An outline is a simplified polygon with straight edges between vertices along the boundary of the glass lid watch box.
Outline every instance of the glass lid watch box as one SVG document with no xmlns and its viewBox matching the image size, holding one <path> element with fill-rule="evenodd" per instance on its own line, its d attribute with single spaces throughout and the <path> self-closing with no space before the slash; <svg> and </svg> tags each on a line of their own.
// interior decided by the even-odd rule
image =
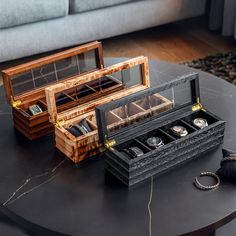
<svg viewBox="0 0 236 236">
<path fill-rule="evenodd" d="M 46 88 L 45 90 L 48 109 L 50 116 L 50 120 L 55 126 L 55 131 L 56 147 L 75 163 L 77 163 L 87 158 L 96 154 L 102 150 L 102 146 L 98 142 L 98 126 L 95 115 L 95 108 L 98 106 L 137 92 L 147 89 L 149 86 L 149 78 L 148 61 L 147 57 L 140 56 L 87 74 L 80 77 L 56 84 Z M 129 120 L 127 121 L 122 111 L 116 111 L 109 113 L 108 122 L 114 123 L 113 128 L 115 129 L 121 122 L 131 122 L 139 118 L 138 116 L 132 116 L 142 109 L 138 104 L 131 104 L 127 111 L 131 116 Z M 61 110 L 59 105 L 61 96 L 69 94 L 73 101 L 73 105 L 65 103 L 64 106 L 68 108 Z M 162 103 L 160 109 L 167 110 L 172 103 L 162 96 L 158 96 L 158 103 Z M 110 90 L 112 93 L 107 94 Z"/>
<path fill-rule="evenodd" d="M 2 71 L 4 86 L 7 99 L 12 108 L 13 119 L 15 128 L 21 132 L 25 136 L 29 139 L 33 140 L 54 131 L 54 126 L 49 121 L 48 107 L 47 107 L 45 95 L 45 88 L 51 84 L 55 84 L 61 81 L 65 81 L 69 79 L 74 78 L 92 71 L 96 71 L 103 68 L 103 62 L 102 45 L 98 41 L 86 44 L 70 49 L 33 61 L 28 62 Z M 59 109 L 63 110 L 64 109 L 63 99 L 70 99 L 67 97 L 61 97 L 59 102 Z"/>
<path fill-rule="evenodd" d="M 222 143 L 224 138 L 225 122 L 209 111 L 204 108 L 200 101 L 199 76 L 195 73 L 177 78 L 171 81 L 155 87 L 147 89 L 100 106 L 96 108 L 96 115 L 99 137 L 99 141 L 105 148 L 106 170 L 128 186 L 136 184 L 156 174 L 159 174 L 183 163 L 188 160 L 192 159 Z M 157 101 L 159 96 L 172 103 L 166 109 L 162 109 L 162 104 Z M 123 115 L 123 121 L 111 120 L 110 113 L 119 113 Z M 140 110 L 136 110 L 135 114 L 129 112 L 131 106 L 139 106 Z M 140 117 L 135 120 L 134 117 Z"/>
</svg>

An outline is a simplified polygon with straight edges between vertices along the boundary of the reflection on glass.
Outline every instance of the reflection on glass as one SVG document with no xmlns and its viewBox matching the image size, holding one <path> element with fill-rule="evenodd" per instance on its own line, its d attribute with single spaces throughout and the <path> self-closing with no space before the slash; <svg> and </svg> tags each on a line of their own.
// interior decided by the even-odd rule
<svg viewBox="0 0 236 236">
<path fill-rule="evenodd" d="M 91 51 L 60 60 L 53 63 L 48 64 L 17 75 L 13 77 L 12 82 L 13 89 L 14 95 L 18 95 L 28 91 L 32 91 L 33 90 L 56 82 L 62 80 L 72 77 L 85 72 L 91 71 L 97 68 L 95 50 L 91 50 Z"/>
<path fill-rule="evenodd" d="M 56 94 L 55 95 L 56 104 L 59 110 L 63 108 L 59 107 L 64 104 L 63 109 L 66 109 L 71 108 L 80 104 L 94 100 L 99 97 L 104 96 L 108 94 L 113 92 L 118 91 L 124 88 L 121 82 L 114 77 L 115 76 L 111 75 L 107 76 L 104 76 L 95 80 L 90 81 L 85 84 L 78 85 L 78 86 Z"/>
<path fill-rule="evenodd" d="M 107 124 L 107 129 L 109 132 L 113 132 L 119 129 L 122 129 L 132 124 L 137 123 L 144 120 L 149 117 L 158 116 L 170 111 L 174 108 L 185 106 L 191 103 L 191 89 L 190 82 L 186 82 L 175 87 L 167 88 L 166 90 L 156 93 L 152 95 L 147 95 L 141 98 L 139 97 L 131 102 L 129 102 L 129 97 L 127 97 L 127 103 L 107 112 L 106 112 L 105 116 Z"/>
<path fill-rule="evenodd" d="M 78 85 L 76 88 L 72 88 L 62 92 L 55 95 L 56 103 L 58 110 L 63 109 L 57 106 L 64 105 L 65 105 L 64 109 L 68 109 L 83 103 L 97 99 L 99 97 L 107 95 L 110 93 L 113 93 L 122 89 L 132 87 L 136 85 L 140 85 L 142 83 L 141 78 L 142 80 L 140 66 L 138 66 L 133 68 L 127 69 L 123 71 L 119 71 L 99 78 L 86 83 L 87 84 Z M 135 104 L 131 104 L 127 106 L 127 112 L 130 114 L 134 114 L 134 108 L 139 110 L 142 109 Z M 123 114 L 124 116 L 124 111 Z"/>
</svg>

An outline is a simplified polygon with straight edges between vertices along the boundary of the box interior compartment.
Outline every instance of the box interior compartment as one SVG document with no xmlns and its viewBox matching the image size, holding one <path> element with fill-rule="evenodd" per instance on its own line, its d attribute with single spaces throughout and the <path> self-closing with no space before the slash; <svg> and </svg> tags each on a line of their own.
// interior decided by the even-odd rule
<svg viewBox="0 0 236 236">
<path fill-rule="evenodd" d="M 68 130 L 66 131 L 70 133 L 74 136 L 80 138 L 80 137 L 84 137 L 88 134 L 96 130 L 97 130 L 97 126 L 95 116 L 95 114 L 92 114 L 82 119 L 79 119 L 73 122 L 71 122 L 63 126 L 63 129 Z M 72 126 L 79 124 L 80 124 L 81 120 L 82 121 L 84 120 L 86 121 L 88 125 L 91 130 L 92 131 L 90 131 L 86 134 L 82 135 L 82 134 L 78 136 L 77 134 L 76 136 L 73 130 L 75 128 Z"/>
<path fill-rule="evenodd" d="M 156 129 L 142 135 L 137 137 L 136 139 L 137 139 L 141 142 L 147 146 L 152 149 L 156 149 L 151 147 L 147 144 L 147 139 L 151 137 L 158 137 L 162 139 L 164 143 L 164 145 L 165 145 L 177 139 L 175 139 L 175 138 L 164 131 L 160 128 L 161 129 Z"/>
<path fill-rule="evenodd" d="M 200 112 L 196 112 L 187 117 L 186 116 L 183 120 L 192 126 L 196 129 L 201 129 L 199 128 L 194 126 L 193 124 L 193 120 L 196 118 L 202 118 L 207 120 L 208 125 L 214 124 L 214 123 L 218 121 L 219 120 L 215 117 L 214 117 L 211 115 L 206 111 L 198 111 Z"/>
<path fill-rule="evenodd" d="M 154 94 L 154 95 L 147 97 L 139 101 L 135 102 L 137 105 L 146 110 L 150 109 L 151 108 L 159 105 L 163 103 L 163 100 L 161 99 L 160 98 L 158 95 Z"/>
<path fill-rule="evenodd" d="M 198 129 L 196 129 L 192 126 L 183 120 L 177 120 L 162 127 L 162 130 L 169 134 L 169 135 L 174 137 L 178 139 L 179 137 L 176 135 L 171 131 L 171 127 L 176 126 L 181 126 L 187 129 L 188 133 L 188 135 L 196 131 Z"/>
<path fill-rule="evenodd" d="M 135 157 L 126 153 L 125 150 L 126 148 L 126 150 L 131 147 L 136 147 L 140 148 L 143 152 L 145 154 L 151 151 L 151 149 L 147 146 L 141 142 L 137 139 L 133 139 L 135 140 L 130 140 L 115 147 L 117 151 L 121 152 L 121 153 L 126 155 L 127 156 L 131 159 L 135 158 Z"/>
<path fill-rule="evenodd" d="M 152 150 L 159 150 L 149 146 L 147 143 L 147 139 L 151 137 L 158 137 L 162 139 L 164 143 L 163 147 L 164 146 L 176 140 L 182 138 L 177 136 L 170 130 L 171 127 L 175 125 L 179 125 L 185 127 L 188 131 L 189 134 L 193 133 L 198 130 L 198 129 L 193 126 L 191 122 L 193 118 L 200 117 L 206 119 L 208 123 L 208 125 L 211 125 L 220 120 L 212 116 L 208 113 L 204 111 L 197 111 L 181 119 L 172 122 L 166 125 L 148 132 L 136 137 L 133 139 L 115 146 L 114 148 L 121 153 L 127 157 L 127 153 L 123 150 L 132 146 L 136 146 L 140 148 L 144 153 L 148 153 Z"/>
<path fill-rule="evenodd" d="M 139 106 L 134 103 L 130 103 L 125 106 L 121 107 L 118 108 L 113 110 L 112 113 L 116 115 L 122 119 L 126 119 L 127 118 L 138 114 L 139 113 L 144 111 L 144 109 L 143 109 Z"/>
<path fill-rule="evenodd" d="M 118 91 L 124 88 L 120 81 L 116 80 L 115 78 L 109 77 L 105 77 L 98 79 L 79 86 L 75 88 L 71 88 L 57 94 L 55 94 L 56 105 L 58 110 L 58 112 L 69 109 L 81 104 L 91 101 L 100 97 L 105 96 L 116 91 Z"/>
</svg>

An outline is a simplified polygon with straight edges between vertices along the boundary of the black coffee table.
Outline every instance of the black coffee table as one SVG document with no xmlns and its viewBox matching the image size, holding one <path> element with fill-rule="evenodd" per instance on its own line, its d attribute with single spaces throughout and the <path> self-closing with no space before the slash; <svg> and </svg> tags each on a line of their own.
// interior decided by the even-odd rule
<svg viewBox="0 0 236 236">
<path fill-rule="evenodd" d="M 18 215 L 49 229 L 71 235 L 101 236 L 133 236 L 139 236 L 150 235 L 150 228 L 152 235 L 168 236 L 173 235 L 214 235 L 215 230 L 233 219 L 236 213 L 236 190 L 235 185 L 223 182 L 218 190 L 205 192 L 197 190 L 192 184 L 194 177 L 203 171 L 216 171 L 219 167 L 222 156 L 220 147 L 185 165 L 153 179 L 153 184 L 150 179 L 129 189 L 104 172 L 104 159 L 100 156 L 78 166 L 74 165 L 61 154 L 54 149 L 53 134 L 34 142 L 29 142 L 13 129 L 11 111 L 5 101 L 2 88 L 0 88 L 0 155 L 1 159 L 0 170 L 0 202 L 5 202 L 16 190 L 20 189 L 8 203 L 7 207 Z M 235 149 L 236 128 L 234 124 L 236 120 L 236 105 L 235 101 L 236 87 L 211 75 L 200 72 L 201 97 L 203 105 L 212 112 L 226 120 L 227 124 L 224 147 Z M 159 84 L 195 70 L 183 66 L 160 62 L 151 61 L 150 66 L 151 85 Z M 21 228 L 7 219 L 4 214 L 0 214 L 0 229 L 1 235 L 25 235 Z M 123 59 L 106 59 L 106 65 L 114 63 Z M 26 184 L 26 179 L 35 176 Z M 149 206 L 151 214 L 148 210 Z"/>
</svg>

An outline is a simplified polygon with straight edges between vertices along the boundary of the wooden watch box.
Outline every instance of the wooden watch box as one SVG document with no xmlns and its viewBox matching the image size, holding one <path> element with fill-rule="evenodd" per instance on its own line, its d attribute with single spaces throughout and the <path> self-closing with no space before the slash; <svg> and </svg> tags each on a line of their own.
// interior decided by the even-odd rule
<svg viewBox="0 0 236 236">
<path fill-rule="evenodd" d="M 98 130 L 95 114 L 95 108 L 100 105 L 146 89 L 149 87 L 149 81 L 148 58 L 141 56 L 102 69 L 98 71 L 87 74 L 71 80 L 67 81 L 45 88 L 48 108 L 49 106 L 50 121 L 55 124 L 55 129 L 56 147 L 75 163 L 79 162 L 90 156 L 97 154 L 102 149 L 98 142 Z M 74 100 L 71 104 L 68 104 L 68 109 L 62 111 L 58 109 L 57 103 L 56 103 L 58 95 L 62 93 L 67 93 L 67 91 L 76 91 L 76 95 Z M 120 110 L 109 113 L 108 122 L 113 123 L 113 128 L 120 125 L 124 119 L 124 112 Z M 128 112 L 135 115 L 137 111 L 144 110 L 138 105 L 131 105 Z M 163 97 L 158 98 L 162 103 L 162 109 L 168 109 L 170 102 Z M 81 129 L 81 123 L 86 124 L 87 133 L 78 133 Z M 137 117 L 133 117 L 135 120 Z"/>
<path fill-rule="evenodd" d="M 225 126 L 225 122 L 215 115 L 210 112 L 205 110 L 200 102 L 200 95 L 198 74 L 190 74 L 153 88 L 148 89 L 137 93 L 100 106 L 96 108 L 96 117 L 98 126 L 99 140 L 106 148 L 105 154 L 106 158 L 106 170 L 128 186 L 133 185 L 154 175 L 159 174 L 185 162 L 215 147 L 223 142 Z M 109 121 L 109 113 L 120 108 L 124 110 L 131 104 L 139 104 L 147 101 L 146 109 L 148 114 L 141 119 L 131 123 L 124 121 L 120 128 L 113 129 Z M 168 110 L 163 110 L 153 109 L 152 97 L 161 95 L 173 103 Z M 137 112 L 136 116 L 140 116 Z"/>
<path fill-rule="evenodd" d="M 69 79 L 78 77 L 80 75 L 103 68 L 103 56 L 101 43 L 97 42 L 93 42 L 67 50 L 33 61 L 5 70 L 2 72 L 5 91 L 7 99 L 12 108 L 13 119 L 15 128 L 21 132 L 25 136 L 29 139 L 32 140 L 53 132 L 54 126 L 49 120 L 48 108 L 46 103 L 45 92 L 45 88 L 51 84 L 55 84 L 61 81 L 66 81 Z M 41 109 L 40 113 L 33 115 L 30 110 L 32 105 L 38 105 Z M 59 110 L 64 110 L 65 108 L 63 104 L 61 106 L 57 105 Z"/>
</svg>

